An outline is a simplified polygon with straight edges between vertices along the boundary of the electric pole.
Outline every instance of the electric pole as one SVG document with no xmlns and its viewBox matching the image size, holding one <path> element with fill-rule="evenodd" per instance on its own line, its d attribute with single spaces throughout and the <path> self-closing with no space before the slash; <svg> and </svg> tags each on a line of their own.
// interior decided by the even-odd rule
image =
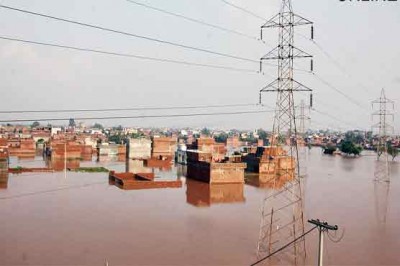
<svg viewBox="0 0 400 266">
<path fill-rule="evenodd" d="M 278 78 L 260 90 L 260 103 L 262 92 L 276 92 L 277 95 L 271 142 L 271 147 L 284 147 L 287 151 L 287 156 L 295 163 L 295 167 L 280 175 L 290 177 L 283 187 L 276 187 L 272 193 L 264 198 L 261 213 L 260 231 L 257 249 L 258 258 L 271 254 L 292 239 L 296 239 L 304 233 L 303 204 L 303 199 L 300 176 L 299 154 L 297 145 L 298 139 L 298 132 L 296 124 L 294 93 L 299 91 L 312 92 L 309 88 L 294 80 L 293 75 L 294 58 L 311 58 L 312 56 L 294 46 L 294 27 L 302 25 L 311 25 L 312 22 L 298 15 L 293 13 L 291 0 L 282 0 L 280 12 L 265 23 L 261 28 L 261 40 L 264 29 L 277 28 L 279 32 L 278 46 L 261 58 L 260 67 L 262 73 L 262 62 L 266 60 L 277 60 L 278 64 L 277 72 Z M 284 264 L 301 264 L 300 259 L 305 259 L 305 240 L 296 242 L 292 249 L 279 257 Z M 313 27 L 310 34 L 313 39 Z M 289 140 L 288 146 L 284 143 Z M 276 175 L 275 179 L 280 178 Z"/>
<path fill-rule="evenodd" d="M 330 230 L 334 230 L 334 231 L 338 230 L 338 226 L 336 225 L 334 226 L 330 225 L 326 222 L 321 222 L 318 218 L 317 220 L 311 219 L 312 220 L 308 220 L 308 222 L 317 226 L 319 230 L 319 242 L 318 261 L 318 266 L 322 266 L 323 264 L 323 234 L 324 232 L 328 232 Z"/>
<path fill-rule="evenodd" d="M 384 89 L 382 89 L 380 98 L 372 102 L 372 109 L 377 105 L 379 106 L 379 110 L 373 113 L 373 116 L 379 116 L 379 122 L 372 127 L 378 129 L 378 142 L 376 147 L 377 155 L 377 160 L 376 167 L 374 175 L 377 182 L 390 182 L 389 164 L 388 145 L 388 137 L 391 131 L 393 133 L 393 127 L 388 121 L 389 116 L 394 119 L 393 113 L 389 109 L 390 104 L 394 110 L 394 101 L 387 99 L 385 94 Z"/>
</svg>

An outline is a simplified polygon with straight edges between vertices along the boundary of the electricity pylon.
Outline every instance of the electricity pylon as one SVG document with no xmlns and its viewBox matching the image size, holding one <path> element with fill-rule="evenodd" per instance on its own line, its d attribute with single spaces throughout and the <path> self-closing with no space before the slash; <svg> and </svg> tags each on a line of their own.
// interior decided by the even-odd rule
<svg viewBox="0 0 400 266">
<path fill-rule="evenodd" d="M 278 60 L 278 78 L 260 90 L 260 102 L 262 92 L 277 92 L 276 106 L 273 127 L 273 134 L 271 140 L 271 146 L 285 146 L 285 140 L 289 140 L 287 153 L 297 166 L 286 174 L 292 177 L 282 186 L 276 187 L 272 193 L 264 198 L 261 213 L 260 233 L 257 248 L 257 257 L 261 258 L 267 256 L 286 244 L 301 236 L 304 232 L 302 183 L 299 174 L 300 169 L 297 142 L 298 135 L 296 123 L 294 92 L 302 91 L 311 92 L 309 88 L 293 79 L 293 58 L 311 58 L 312 56 L 294 46 L 294 30 L 295 26 L 312 24 L 312 22 L 293 13 L 291 0 L 282 0 L 280 12 L 265 23 L 261 28 L 261 40 L 263 30 L 269 28 L 279 28 L 279 41 L 278 46 L 261 58 L 260 69 L 262 73 L 262 61 L 267 60 Z M 298 241 L 291 248 L 274 258 L 285 264 L 303 264 L 305 256 L 305 241 Z M 274 264 L 279 263 L 274 260 Z M 279 176 L 274 178 L 278 180 Z"/>
<path fill-rule="evenodd" d="M 384 89 L 382 89 L 380 98 L 372 102 L 372 109 L 375 105 L 379 105 L 379 110 L 373 113 L 373 116 L 379 116 L 379 122 L 372 127 L 378 129 L 378 143 L 376 148 L 377 150 L 377 158 L 376 167 L 374 175 L 377 182 L 390 182 L 389 163 L 388 147 L 387 143 L 390 132 L 393 132 L 393 127 L 388 121 L 389 116 L 394 119 L 393 113 L 389 111 L 390 104 L 394 110 L 394 101 L 387 99 L 385 94 Z"/>
<path fill-rule="evenodd" d="M 299 107 L 300 112 L 298 117 L 299 123 L 299 129 L 298 131 L 299 135 L 303 136 L 304 137 L 305 132 L 306 134 L 306 122 L 309 122 L 311 119 L 307 111 L 307 113 L 306 114 L 306 110 L 309 111 L 310 106 L 308 106 L 306 105 L 304 100 L 301 100 Z"/>
<path fill-rule="evenodd" d="M 298 160 L 299 164 L 299 173 L 300 177 L 306 177 L 307 173 L 306 160 L 307 162 L 307 151 L 308 149 L 305 144 L 306 130 L 306 123 L 309 123 L 311 119 L 309 115 L 310 105 L 306 105 L 304 100 L 301 100 L 300 105 L 296 107 L 299 109 L 299 115 L 297 116 L 297 120 L 299 124 L 298 135 L 300 139 L 299 156 Z"/>
<path fill-rule="evenodd" d="M 375 167 L 374 178 L 375 182 L 374 186 L 375 198 L 375 207 L 377 220 L 378 224 L 385 224 L 388 206 L 388 198 L 390 186 L 390 172 L 389 163 L 388 144 L 387 145 L 389 133 L 393 132 L 393 126 L 388 121 L 389 116 L 394 120 L 394 116 L 390 109 L 394 110 L 394 102 L 386 98 L 384 89 L 382 89 L 380 98 L 372 102 L 372 109 L 375 105 L 379 105 L 379 110 L 373 113 L 373 116 L 379 116 L 379 122 L 372 127 L 378 129 L 378 143 L 376 148 L 377 150 L 377 159 Z"/>
</svg>

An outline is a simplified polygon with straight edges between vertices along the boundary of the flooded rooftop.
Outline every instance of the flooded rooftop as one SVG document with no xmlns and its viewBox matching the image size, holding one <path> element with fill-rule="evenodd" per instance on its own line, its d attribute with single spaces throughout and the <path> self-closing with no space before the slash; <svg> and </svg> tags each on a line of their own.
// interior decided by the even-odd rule
<svg viewBox="0 0 400 266">
<path fill-rule="evenodd" d="M 124 190 L 109 184 L 108 173 L 53 172 L 47 173 L 1 174 L 0 201 L 0 265 L 106 265 L 161 265 L 248 265 L 255 261 L 260 221 L 260 209 L 263 198 L 272 190 L 256 182 L 248 175 L 246 184 L 211 185 L 187 179 L 184 166 L 175 166 L 168 170 L 146 168 L 140 164 L 117 160 L 79 162 L 81 167 L 102 166 L 120 173 L 129 168 L 138 167 L 156 175 L 156 180 L 180 180 L 184 184 L 179 188 Z M 337 244 L 325 237 L 324 263 L 328 265 L 348 264 L 355 265 L 400 264 L 398 253 L 400 242 L 399 226 L 397 222 L 400 218 L 400 183 L 400 162 L 391 163 L 392 178 L 390 184 L 379 186 L 373 182 L 375 157 L 367 153 L 359 158 L 323 155 L 320 149 L 314 148 L 306 153 L 307 176 L 305 180 L 305 219 L 321 219 L 340 226 L 338 235 L 345 234 Z M 307 264 L 316 264 L 318 234 L 317 230 L 306 236 Z M 41 156 L 32 158 L 11 158 L 10 167 L 47 167 Z M 306 223 L 306 229 L 312 226 Z"/>
</svg>

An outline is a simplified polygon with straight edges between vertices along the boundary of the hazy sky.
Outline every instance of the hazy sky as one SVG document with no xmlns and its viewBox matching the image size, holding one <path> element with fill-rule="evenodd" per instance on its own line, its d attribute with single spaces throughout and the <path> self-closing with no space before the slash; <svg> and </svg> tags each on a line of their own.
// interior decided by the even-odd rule
<svg viewBox="0 0 400 266">
<path fill-rule="evenodd" d="M 196 67 L 87 53 L 0 40 L 0 60 L 1 110 L 72 109 L 202 105 L 214 104 L 257 103 L 259 90 L 276 76 L 277 70 L 273 67 L 265 67 L 265 75 Z M 349 128 L 353 123 L 355 127 L 369 129 L 371 125 L 371 101 L 379 97 L 381 88 L 385 88 L 388 97 L 396 101 L 400 110 L 400 67 L 400 2 L 342 2 L 338 0 L 293 0 L 294 12 L 313 21 L 315 25 L 315 41 L 330 57 L 310 41 L 296 34 L 294 45 L 314 55 L 314 67 L 316 75 L 357 101 L 362 107 L 357 106 L 309 73 L 295 72 L 295 78 L 314 90 L 314 106 L 317 111 L 331 114 L 343 123 L 316 112 L 311 112 L 312 128 Z M 264 31 L 267 44 L 186 21 L 132 4 L 125 0 L 2 0 L 1 4 L 52 15 L 188 45 L 236 55 L 257 60 L 277 44 L 277 30 Z M 122 53 L 141 55 L 258 70 L 258 64 L 183 49 L 139 39 L 55 21 L 0 8 L 0 36 L 12 37 Z M 140 2 L 245 33 L 258 38 L 263 21 L 227 5 L 220 0 L 135 0 Z M 270 128 L 272 123 L 271 114 L 232 115 L 228 116 L 99 121 L 107 125 L 146 126 L 205 126 L 225 128 Z M 32 114 L 0 115 L 1 120 L 5 119 L 55 117 L 169 114 L 218 111 L 222 112 L 260 110 L 257 106 L 232 108 L 164 111 L 133 111 L 101 113 L 55 114 Z M 280 0 L 229 0 L 235 4 L 244 7 L 268 19 L 279 11 Z M 296 61 L 296 68 L 309 70 L 309 59 Z M 275 94 L 264 94 L 264 104 L 274 105 Z M 295 28 L 297 32 L 308 37 L 310 30 L 309 26 Z M 400 120 L 399 113 L 395 120 L 396 131 L 399 132 Z M 296 94 L 297 102 L 307 97 L 302 94 Z"/>
</svg>

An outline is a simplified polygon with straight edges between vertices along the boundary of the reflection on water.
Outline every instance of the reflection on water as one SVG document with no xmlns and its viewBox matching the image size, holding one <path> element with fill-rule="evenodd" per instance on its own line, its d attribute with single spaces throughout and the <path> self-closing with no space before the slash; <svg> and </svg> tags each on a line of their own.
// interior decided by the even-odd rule
<svg viewBox="0 0 400 266">
<path fill-rule="evenodd" d="M 8 175 L 9 177 L 8 170 L 8 162 L 4 160 L 0 160 L 0 189 L 7 189 L 8 185 Z"/>
<path fill-rule="evenodd" d="M 253 174 L 246 174 L 245 183 L 248 185 L 259 188 L 263 189 L 267 189 L 276 190 L 282 188 L 286 183 L 291 181 L 292 179 L 293 181 L 293 173 L 289 175 L 273 175 L 273 177 L 272 178 L 269 174 L 267 178 L 265 174 L 255 174 L 251 173 Z"/>
<path fill-rule="evenodd" d="M 186 182 L 186 202 L 197 207 L 208 207 L 213 204 L 224 203 L 232 203 L 245 202 L 244 191 L 244 184 L 210 184 L 198 181 L 187 179 Z"/>
<path fill-rule="evenodd" d="M 66 166 L 67 169 L 76 169 L 80 167 L 80 159 L 71 159 L 65 160 L 61 159 L 51 159 L 46 161 L 46 166 L 47 164 L 48 168 L 52 169 L 55 171 L 64 171 Z"/>
<path fill-rule="evenodd" d="M 355 164 L 354 160 L 358 160 L 360 158 L 355 157 L 347 156 L 349 157 L 343 156 L 341 161 L 341 165 L 342 169 L 346 171 L 347 172 L 352 172 L 355 168 L 356 164 Z"/>
<path fill-rule="evenodd" d="M 25 173 L 18 175 L 10 174 L 8 178 L 8 188 L 0 191 L 0 265 L 104 265 L 105 259 L 112 265 L 248 265 L 255 260 L 255 245 L 259 236 L 260 216 L 260 204 L 270 189 L 254 180 L 247 180 L 245 185 L 210 185 L 187 179 L 186 188 L 124 191 L 108 184 L 108 175 L 104 173 L 81 173 L 69 172 L 66 179 L 62 173 L 51 173 Z M 305 219 L 318 218 L 340 226 L 340 230 L 345 229 L 344 238 L 338 243 L 333 243 L 325 237 L 324 265 L 400 265 L 398 251 L 400 246 L 399 211 L 400 194 L 399 161 L 391 163 L 392 177 L 387 201 L 386 222 L 378 224 L 376 215 L 386 208 L 375 209 L 375 199 L 386 195 L 385 191 L 375 194 L 373 178 L 375 157 L 346 158 L 339 156 L 324 156 L 319 149 L 313 148 L 307 158 L 308 173 L 305 197 Z M 307 265 L 314 265 L 317 260 L 319 234 L 315 231 L 307 236 Z M 125 171 L 125 162 L 82 162 L 81 167 L 101 166 L 121 172 Z M 154 173 L 162 179 L 174 180 L 185 175 L 185 168 L 174 167 L 166 173 L 155 169 Z M 29 165 L 40 168 L 44 162 L 12 160 L 10 167 Z M 195 208 L 192 206 L 212 206 L 212 208 Z M 216 204 L 228 201 L 233 204 Z"/>
<path fill-rule="evenodd" d="M 376 219 L 378 224 L 383 224 L 383 226 L 386 222 L 387 213 L 388 205 L 388 199 L 390 186 L 390 182 L 374 182 L 374 189 L 375 203 Z"/>
<path fill-rule="evenodd" d="M 145 167 L 144 165 L 144 161 L 142 160 L 136 160 L 126 159 L 126 167 L 125 172 L 138 173 L 151 173 L 153 172 L 152 168 Z"/>
</svg>

